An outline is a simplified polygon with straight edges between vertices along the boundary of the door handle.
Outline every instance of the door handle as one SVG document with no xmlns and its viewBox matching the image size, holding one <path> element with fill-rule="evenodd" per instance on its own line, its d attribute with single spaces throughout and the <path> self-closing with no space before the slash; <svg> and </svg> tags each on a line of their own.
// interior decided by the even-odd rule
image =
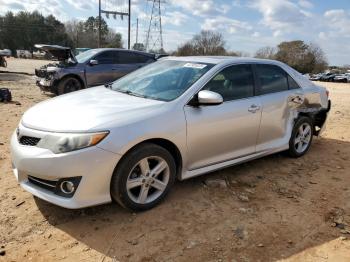
<svg viewBox="0 0 350 262">
<path fill-rule="evenodd" d="M 260 106 L 258 106 L 254 104 L 252 105 L 248 108 L 248 110 L 249 112 L 254 113 L 255 113 L 260 110 Z"/>
</svg>

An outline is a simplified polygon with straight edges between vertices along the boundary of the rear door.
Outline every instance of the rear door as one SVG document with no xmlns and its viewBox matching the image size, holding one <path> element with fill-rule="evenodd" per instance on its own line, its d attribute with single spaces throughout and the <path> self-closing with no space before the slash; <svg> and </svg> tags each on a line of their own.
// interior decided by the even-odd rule
<svg viewBox="0 0 350 262">
<path fill-rule="evenodd" d="M 257 152 L 268 151 L 284 146 L 288 143 L 293 125 L 294 115 L 295 111 L 291 110 L 302 103 L 303 103 L 304 97 L 302 90 L 293 78 L 286 73 L 283 69 L 278 66 L 269 64 L 258 64 L 254 66 L 257 78 L 258 89 L 257 90 L 262 106 L 261 124 L 256 148 Z"/>
<path fill-rule="evenodd" d="M 261 115 L 261 107 L 260 98 L 254 96 L 254 79 L 251 65 L 246 64 L 230 66 L 224 69 L 215 76 L 203 87 L 203 90 L 209 90 L 221 94 L 225 102 L 216 106 L 207 106 L 193 107 L 188 105 L 184 108 L 187 124 L 187 135 L 188 157 L 189 161 L 188 166 L 189 170 L 192 170 L 214 164 L 253 154 L 255 150 Z"/>
<path fill-rule="evenodd" d="M 86 75 L 87 85 L 89 86 L 93 86 L 100 85 L 112 82 L 114 79 L 115 81 L 114 67 L 116 63 L 116 51 L 103 51 L 95 56 L 93 59 L 98 61 L 98 65 L 92 65 L 88 63 L 86 66 L 86 71 L 85 69 Z"/>
</svg>

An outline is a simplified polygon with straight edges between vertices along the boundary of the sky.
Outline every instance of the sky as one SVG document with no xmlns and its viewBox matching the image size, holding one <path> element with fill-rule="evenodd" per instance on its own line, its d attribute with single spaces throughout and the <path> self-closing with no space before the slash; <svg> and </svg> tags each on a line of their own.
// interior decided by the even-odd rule
<svg viewBox="0 0 350 262">
<path fill-rule="evenodd" d="M 324 50 L 331 65 L 339 65 L 350 64 L 350 0 L 216 0 L 162 0 L 161 6 L 164 48 L 168 51 L 176 50 L 177 46 L 186 42 L 202 30 L 213 30 L 223 34 L 226 44 L 226 49 L 232 51 L 241 51 L 253 56 L 258 49 L 265 46 L 274 46 L 283 41 L 300 40 L 317 44 Z M 0 14 L 10 11 L 17 12 L 23 10 L 30 11 L 37 10 L 44 15 L 53 14 L 63 22 L 74 19 L 83 20 L 90 16 L 98 16 L 98 0 L 0 0 Z M 136 18 L 139 18 L 139 42 L 144 42 L 149 23 L 152 7 L 152 1 L 144 0 L 132 0 L 131 15 L 132 32 L 131 43 L 135 43 L 136 33 Z M 109 26 L 118 32 L 123 33 L 124 45 L 127 46 L 127 19 L 109 17 L 108 19 L 104 16 Z M 127 11 L 126 0 L 102 0 L 102 8 L 120 11 Z"/>
</svg>

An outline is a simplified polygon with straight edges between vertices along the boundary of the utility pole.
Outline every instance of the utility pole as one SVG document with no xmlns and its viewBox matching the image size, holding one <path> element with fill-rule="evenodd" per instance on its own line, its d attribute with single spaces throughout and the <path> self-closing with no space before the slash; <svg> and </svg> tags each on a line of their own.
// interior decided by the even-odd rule
<svg viewBox="0 0 350 262">
<path fill-rule="evenodd" d="M 101 47 L 101 23 L 102 17 L 101 19 L 101 14 L 106 14 L 107 18 L 109 18 L 109 15 L 113 15 L 115 20 L 116 18 L 116 16 L 120 16 L 123 21 L 123 19 L 124 16 L 128 16 L 128 49 L 130 49 L 130 42 L 131 24 L 131 0 L 128 0 L 128 9 L 127 13 L 126 10 L 122 11 L 114 11 L 101 9 L 101 0 L 99 0 L 99 23 L 98 42 L 98 46 Z M 105 0 L 107 1 L 109 0 Z"/>
<path fill-rule="evenodd" d="M 130 51 L 130 35 L 131 19 L 131 0 L 129 0 L 128 5 L 128 48 Z"/>
<path fill-rule="evenodd" d="M 152 5 L 152 13 L 150 18 L 149 25 L 147 33 L 146 42 L 145 46 L 146 50 L 155 49 L 163 50 L 163 38 L 162 33 L 161 12 L 161 3 L 167 3 L 163 0 L 147 0 L 153 2 Z"/>
<path fill-rule="evenodd" d="M 138 43 L 138 19 L 137 17 L 136 30 L 136 43 Z"/>
<path fill-rule="evenodd" d="M 101 0 L 99 0 L 99 23 L 98 27 L 99 25 L 98 32 L 98 46 L 100 49 L 101 45 Z"/>
</svg>

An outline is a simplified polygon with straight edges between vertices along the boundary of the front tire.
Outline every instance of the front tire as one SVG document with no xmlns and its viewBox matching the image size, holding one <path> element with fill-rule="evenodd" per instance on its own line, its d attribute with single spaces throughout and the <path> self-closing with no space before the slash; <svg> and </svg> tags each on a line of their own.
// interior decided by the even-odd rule
<svg viewBox="0 0 350 262">
<path fill-rule="evenodd" d="M 77 78 L 73 77 L 67 77 L 60 81 L 57 88 L 57 94 L 60 95 L 76 91 L 81 89 L 82 87 L 81 83 L 80 82 Z"/>
<path fill-rule="evenodd" d="M 176 167 L 174 159 L 170 153 L 165 149 L 157 145 L 149 143 L 145 143 L 138 146 L 124 156 L 114 172 L 111 182 L 111 195 L 114 200 L 124 207 L 136 211 L 144 211 L 152 208 L 162 201 L 174 183 L 176 174 Z"/>
<path fill-rule="evenodd" d="M 297 158 L 302 156 L 307 153 L 311 145 L 313 137 L 313 130 L 314 132 L 313 124 L 312 120 L 308 117 L 303 116 L 298 119 L 295 124 L 292 133 L 289 143 L 289 149 L 288 151 L 290 156 L 293 157 Z"/>
</svg>

